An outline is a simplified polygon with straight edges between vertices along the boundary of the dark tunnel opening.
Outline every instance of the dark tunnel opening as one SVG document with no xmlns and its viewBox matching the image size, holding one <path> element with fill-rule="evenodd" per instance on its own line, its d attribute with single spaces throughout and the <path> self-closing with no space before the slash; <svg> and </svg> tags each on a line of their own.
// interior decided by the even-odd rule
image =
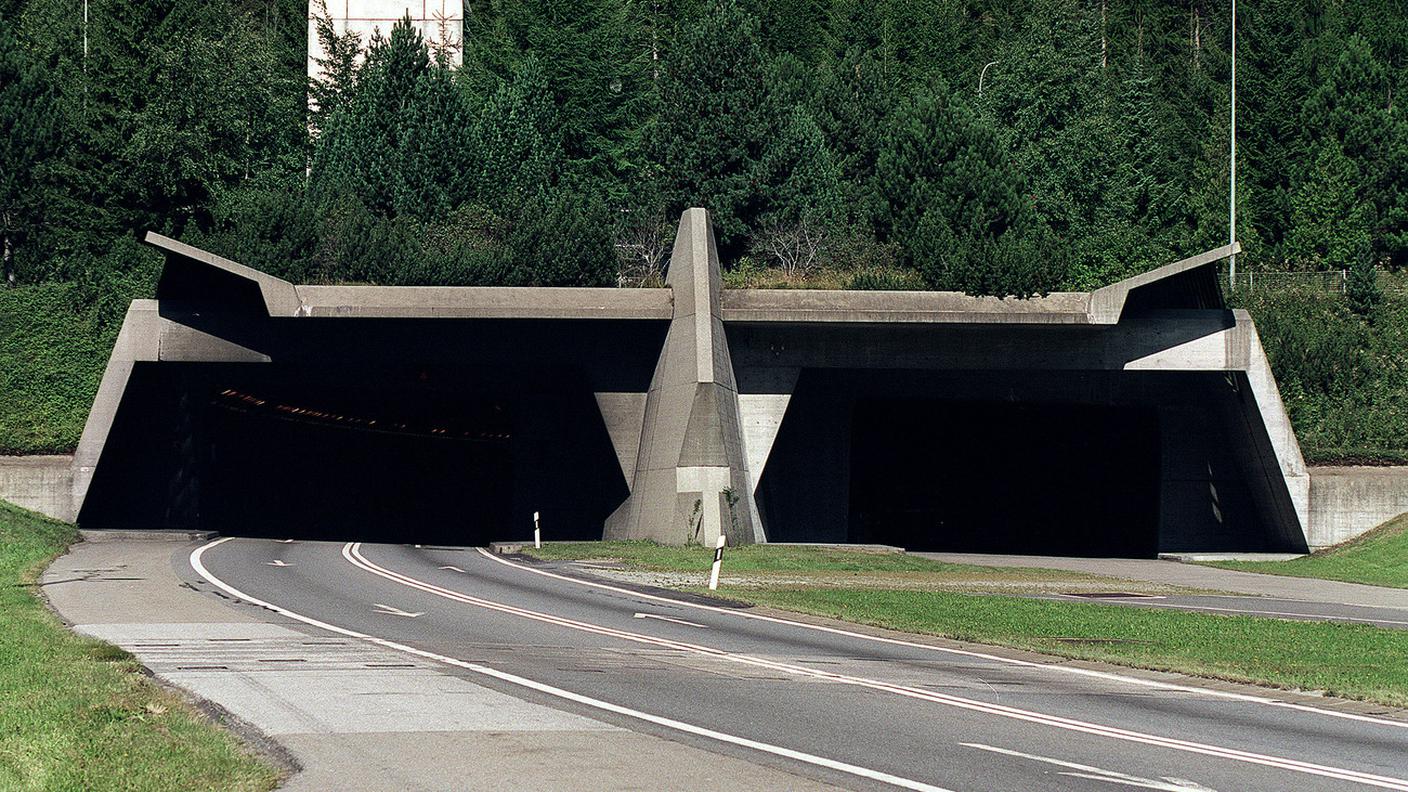
<svg viewBox="0 0 1408 792">
<path fill-rule="evenodd" d="M 361 372 L 358 381 L 339 376 L 333 369 L 292 371 L 273 366 L 166 366 L 136 370 L 79 520 L 88 528 L 178 528 L 216 531 L 223 535 L 469 546 L 531 537 L 533 511 L 540 512 L 545 534 L 554 539 L 599 539 L 603 521 L 627 495 L 627 488 L 590 388 L 559 370 L 552 379 L 503 368 L 428 371 L 414 367 Z"/>
<path fill-rule="evenodd" d="M 896 545 L 913 550 L 1091 556 L 1154 557 L 1159 549 L 1160 454 L 1157 417 L 1153 410 L 1099 405 L 865 399 L 856 402 L 851 427 L 849 529 L 850 541 Z"/>
</svg>

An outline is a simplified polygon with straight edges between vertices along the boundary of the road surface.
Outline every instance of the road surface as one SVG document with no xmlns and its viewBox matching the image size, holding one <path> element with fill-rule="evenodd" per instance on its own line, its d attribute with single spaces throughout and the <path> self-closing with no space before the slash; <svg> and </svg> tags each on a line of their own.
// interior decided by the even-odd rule
<svg viewBox="0 0 1408 792">
<path fill-rule="evenodd" d="M 359 544 L 222 539 L 197 548 L 189 557 L 191 583 L 248 607 L 268 608 L 317 632 L 351 638 L 416 659 L 521 699 L 852 789 L 981 790 L 1239 790 L 1408 789 L 1408 720 L 1311 706 L 1275 694 L 1251 695 L 866 634 L 573 578 L 553 565 L 529 564 L 476 551 Z M 660 789 L 687 784 L 661 777 Z"/>
</svg>

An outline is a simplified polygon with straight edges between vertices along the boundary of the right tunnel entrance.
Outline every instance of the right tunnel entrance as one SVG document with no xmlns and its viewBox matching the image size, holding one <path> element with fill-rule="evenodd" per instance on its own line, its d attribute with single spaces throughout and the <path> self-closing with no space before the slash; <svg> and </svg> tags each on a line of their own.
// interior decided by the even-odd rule
<svg viewBox="0 0 1408 792">
<path fill-rule="evenodd" d="M 1158 550 L 1160 448 L 1157 417 L 1152 409 L 1097 405 L 866 398 L 855 402 L 851 419 L 848 529 L 849 541 L 895 545 L 914 550 L 1024 554 L 1152 557 Z"/>
</svg>

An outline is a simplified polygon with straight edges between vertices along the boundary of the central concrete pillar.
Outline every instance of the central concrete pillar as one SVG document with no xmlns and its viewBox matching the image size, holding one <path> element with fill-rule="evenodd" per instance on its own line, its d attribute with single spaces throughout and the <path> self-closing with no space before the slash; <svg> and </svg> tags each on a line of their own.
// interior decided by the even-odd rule
<svg viewBox="0 0 1408 792">
<path fill-rule="evenodd" d="M 698 208 L 687 210 L 681 219 L 665 283 L 674 291 L 674 314 L 646 398 L 644 419 L 629 499 L 607 520 L 604 534 L 606 539 L 649 539 L 673 545 L 694 541 L 711 544 L 723 533 L 733 545 L 757 542 L 760 526 L 747 469 L 740 426 L 738 393 L 721 317 L 721 270 L 708 211 Z"/>
</svg>

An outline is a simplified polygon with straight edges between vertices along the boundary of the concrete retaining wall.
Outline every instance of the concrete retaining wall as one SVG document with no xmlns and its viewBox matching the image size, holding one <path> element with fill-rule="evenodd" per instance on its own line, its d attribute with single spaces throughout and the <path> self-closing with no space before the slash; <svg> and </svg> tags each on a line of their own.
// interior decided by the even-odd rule
<svg viewBox="0 0 1408 792">
<path fill-rule="evenodd" d="M 64 521 L 73 521 L 71 488 L 72 482 L 71 465 L 72 457 L 65 455 L 44 455 L 40 456 L 0 456 L 0 498 L 27 509 Z"/>
<path fill-rule="evenodd" d="M 1323 467 L 1310 467 L 1310 521 L 1309 543 L 1312 548 L 1324 547 L 1349 540 L 1395 517 L 1408 511 L 1408 467 Z"/>
</svg>

